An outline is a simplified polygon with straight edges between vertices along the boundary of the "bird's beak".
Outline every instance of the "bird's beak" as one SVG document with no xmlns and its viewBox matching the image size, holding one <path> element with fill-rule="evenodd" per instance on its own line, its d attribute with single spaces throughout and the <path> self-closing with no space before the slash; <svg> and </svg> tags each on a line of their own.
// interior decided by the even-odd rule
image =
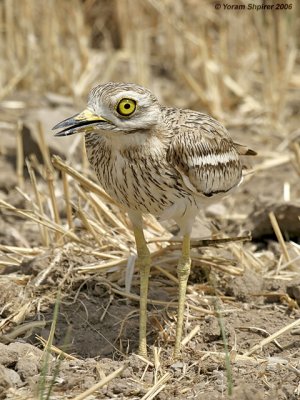
<svg viewBox="0 0 300 400">
<path fill-rule="evenodd" d="M 92 127 L 100 124 L 98 123 L 109 122 L 102 117 L 95 114 L 91 111 L 89 109 L 85 109 L 84 111 L 62 121 L 53 127 L 52 130 L 64 129 L 55 134 L 55 136 L 68 136 L 82 131 L 87 132 L 94 129 Z"/>
</svg>

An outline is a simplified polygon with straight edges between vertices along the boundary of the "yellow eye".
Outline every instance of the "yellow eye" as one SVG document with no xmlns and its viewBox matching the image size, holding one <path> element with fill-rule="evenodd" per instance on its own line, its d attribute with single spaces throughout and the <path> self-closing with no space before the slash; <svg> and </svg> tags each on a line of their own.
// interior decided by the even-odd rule
<svg viewBox="0 0 300 400">
<path fill-rule="evenodd" d="M 136 103 L 134 100 L 125 98 L 121 100 L 120 101 L 118 104 L 116 109 L 119 114 L 123 116 L 128 116 L 132 114 L 136 109 Z"/>
</svg>

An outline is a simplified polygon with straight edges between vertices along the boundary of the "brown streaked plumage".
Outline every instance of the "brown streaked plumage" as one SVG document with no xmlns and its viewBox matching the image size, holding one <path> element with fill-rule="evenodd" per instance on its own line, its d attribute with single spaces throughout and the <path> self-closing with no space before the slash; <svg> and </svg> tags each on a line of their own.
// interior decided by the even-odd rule
<svg viewBox="0 0 300 400">
<path fill-rule="evenodd" d="M 242 179 L 242 164 L 239 155 L 255 155 L 256 153 L 245 146 L 233 142 L 227 130 L 217 121 L 208 115 L 193 111 L 161 106 L 156 98 L 149 90 L 135 84 L 115 83 L 108 83 L 94 88 L 90 93 L 86 110 L 56 125 L 54 129 L 65 128 L 56 135 L 61 136 L 84 132 L 88 158 L 96 173 L 102 187 L 127 211 L 132 222 L 136 241 L 141 278 L 140 311 L 140 332 L 139 351 L 143 356 L 147 356 L 146 339 L 146 316 L 148 285 L 150 266 L 150 256 L 142 230 L 142 213 L 149 213 L 162 218 L 174 218 L 180 227 L 183 237 L 182 255 L 178 264 L 179 294 L 178 317 L 174 357 L 179 355 L 184 313 L 184 306 L 187 281 L 190 271 L 190 235 L 193 223 L 200 208 L 230 192 L 234 188 L 239 185 Z"/>
</svg>

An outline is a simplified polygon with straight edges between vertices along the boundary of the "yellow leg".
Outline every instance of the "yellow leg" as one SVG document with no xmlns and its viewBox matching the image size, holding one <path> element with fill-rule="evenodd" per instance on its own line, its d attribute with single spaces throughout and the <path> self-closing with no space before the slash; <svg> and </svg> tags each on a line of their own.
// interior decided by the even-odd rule
<svg viewBox="0 0 300 400">
<path fill-rule="evenodd" d="M 151 260 L 150 255 L 149 249 L 148 249 L 144 235 L 143 230 L 139 228 L 134 228 L 134 233 L 135 237 L 138 256 L 138 260 L 137 260 L 140 271 L 140 311 L 139 334 L 139 354 L 147 359 L 147 344 L 146 337 L 147 315 L 147 305 L 148 289 L 150 269 Z"/>
<path fill-rule="evenodd" d="M 177 321 L 176 334 L 174 354 L 174 358 L 178 358 L 180 352 L 183 324 L 184 312 L 186 293 L 187 283 L 190 272 L 191 265 L 190 252 L 190 235 L 185 235 L 183 239 L 182 254 L 179 260 L 177 271 L 179 283 L 178 311 L 178 317 Z"/>
</svg>

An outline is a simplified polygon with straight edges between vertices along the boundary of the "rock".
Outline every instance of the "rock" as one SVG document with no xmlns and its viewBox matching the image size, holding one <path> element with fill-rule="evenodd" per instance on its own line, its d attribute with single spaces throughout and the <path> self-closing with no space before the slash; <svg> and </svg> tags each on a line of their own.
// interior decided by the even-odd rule
<svg viewBox="0 0 300 400">
<path fill-rule="evenodd" d="M 18 361 L 16 365 L 16 369 L 20 375 L 24 380 L 28 380 L 28 378 L 33 376 L 38 375 L 40 368 L 39 369 L 40 364 L 40 360 L 36 358 L 31 354 L 28 358 L 20 358 Z"/>
<path fill-rule="evenodd" d="M 41 359 L 44 353 L 43 351 L 32 345 L 28 343 L 15 342 L 10 344 L 9 343 L 8 349 L 17 352 L 19 357 L 31 357 L 31 356 L 37 359 Z"/>
<path fill-rule="evenodd" d="M 257 274 L 252 270 L 246 268 L 242 276 L 232 277 L 228 277 L 226 284 L 225 291 L 224 289 L 226 295 L 235 297 L 238 301 L 245 302 L 249 302 L 253 301 L 252 295 L 261 291 L 263 282 L 261 276 Z"/>
<path fill-rule="evenodd" d="M 11 369 L 7 368 L 2 365 L 0 365 L 0 400 L 8 398 L 6 397 L 6 393 L 9 388 L 14 388 L 22 386 L 23 384 L 21 379 L 17 372 Z"/>
<path fill-rule="evenodd" d="M 25 380 L 36 375 L 40 372 L 42 361 L 43 351 L 27 343 L 15 342 L 8 346 L 9 350 L 12 350 L 18 353 L 18 360 L 16 364 L 16 369 L 20 376 Z M 51 355 L 49 362 L 51 363 L 53 358 Z"/>
<path fill-rule="evenodd" d="M 209 342 L 207 343 L 214 341 L 219 340 L 221 336 L 221 333 L 219 323 L 216 317 L 212 316 L 206 316 L 205 319 L 205 324 L 203 324 L 203 328 L 202 335 L 204 342 Z"/>
<path fill-rule="evenodd" d="M 12 366 L 16 364 L 18 360 L 18 352 L 12 349 L 8 346 L 2 343 L 0 343 L 0 364 L 6 367 Z"/>
<path fill-rule="evenodd" d="M 19 387 L 23 385 L 23 383 L 18 373 L 12 369 L 4 367 L 5 366 L 0 366 L 0 386 L 1 388 L 1 383 L 5 382 L 7 383 L 7 387 Z"/>
<path fill-rule="evenodd" d="M 250 222 L 250 230 L 252 231 L 252 235 L 253 239 L 258 240 L 265 236 L 275 236 L 273 228 L 270 221 L 269 214 L 272 211 L 275 215 L 280 228 L 283 235 L 287 234 L 290 239 L 294 237 L 299 238 L 300 236 L 300 222 L 299 218 L 300 212 L 300 203 L 298 202 L 291 203 L 285 202 L 286 203 L 270 204 L 260 204 L 255 211 L 251 214 L 247 220 L 247 225 L 249 229 L 249 220 Z"/>
<path fill-rule="evenodd" d="M 299 280 L 292 282 L 287 285 L 286 290 L 288 295 L 292 298 L 296 300 L 299 305 L 300 305 L 300 280 Z"/>
</svg>

